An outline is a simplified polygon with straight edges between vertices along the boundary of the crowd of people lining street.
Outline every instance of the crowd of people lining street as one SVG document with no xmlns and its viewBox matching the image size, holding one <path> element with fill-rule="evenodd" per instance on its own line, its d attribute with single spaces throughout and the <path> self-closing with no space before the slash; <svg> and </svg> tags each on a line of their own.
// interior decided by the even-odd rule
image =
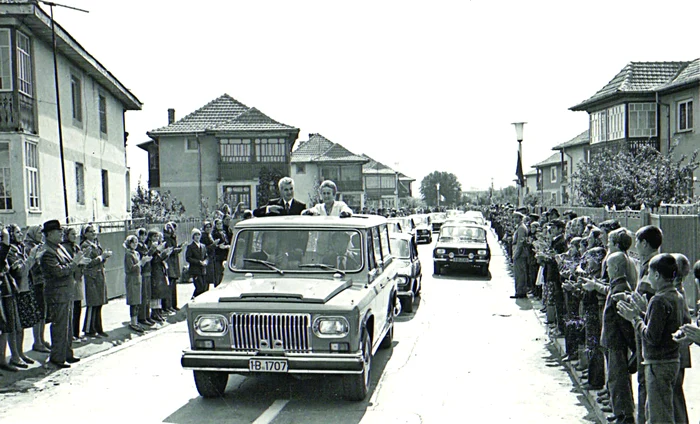
<svg viewBox="0 0 700 424">
<path fill-rule="evenodd" d="M 552 336 L 564 338 L 565 361 L 571 361 L 587 380 L 583 390 L 595 390 L 604 411 L 609 412 L 608 421 L 622 423 L 688 423 L 688 415 L 683 388 L 685 370 L 690 367 L 690 347 L 692 343 L 700 344 L 700 330 L 691 317 L 696 311 L 686 303 L 683 281 L 692 271 L 697 288 L 700 283 L 700 260 L 692 266 L 687 257 L 680 253 L 660 253 L 663 237 L 661 229 L 652 225 L 643 226 L 634 233 L 612 220 L 595 223 L 589 216 L 577 216 L 571 209 L 560 215 L 556 207 L 539 214 L 531 213 L 527 207 L 519 208 L 508 205 L 491 207 L 489 218 L 512 266 L 514 281 L 514 299 L 530 297 L 541 300 Z M 634 403 L 632 377 L 635 373 L 637 377 L 637 399 Z"/>
</svg>

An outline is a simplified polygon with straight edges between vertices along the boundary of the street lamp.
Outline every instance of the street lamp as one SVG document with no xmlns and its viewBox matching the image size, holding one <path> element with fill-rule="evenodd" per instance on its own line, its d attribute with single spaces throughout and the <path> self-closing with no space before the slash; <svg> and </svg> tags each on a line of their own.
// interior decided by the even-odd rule
<svg viewBox="0 0 700 424">
<path fill-rule="evenodd" d="M 519 159 L 518 165 L 520 168 L 520 175 L 518 175 L 519 182 L 518 197 L 518 207 L 523 206 L 524 186 L 523 178 L 521 176 L 523 172 L 522 167 L 522 152 L 523 130 L 524 125 L 527 122 L 515 122 L 517 123 L 512 123 L 515 127 L 516 132 L 516 136 L 518 144 L 518 155 L 519 153 L 518 161 Z"/>
<path fill-rule="evenodd" d="M 436 183 L 437 195 L 437 206 L 439 209 L 440 203 L 440 182 Z"/>
</svg>

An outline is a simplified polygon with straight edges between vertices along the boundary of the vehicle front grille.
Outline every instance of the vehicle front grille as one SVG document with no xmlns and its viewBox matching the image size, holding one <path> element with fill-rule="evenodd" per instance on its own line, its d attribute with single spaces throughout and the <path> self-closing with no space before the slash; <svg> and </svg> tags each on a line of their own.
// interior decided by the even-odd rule
<svg viewBox="0 0 700 424">
<path fill-rule="evenodd" d="M 238 314 L 234 313 L 231 318 L 231 327 L 232 349 L 237 350 L 258 350 L 261 346 L 261 341 L 266 341 L 267 347 L 271 348 L 281 344 L 285 351 L 299 353 L 310 352 L 310 334 L 311 318 L 309 314 L 276 314 L 254 313 Z"/>
</svg>

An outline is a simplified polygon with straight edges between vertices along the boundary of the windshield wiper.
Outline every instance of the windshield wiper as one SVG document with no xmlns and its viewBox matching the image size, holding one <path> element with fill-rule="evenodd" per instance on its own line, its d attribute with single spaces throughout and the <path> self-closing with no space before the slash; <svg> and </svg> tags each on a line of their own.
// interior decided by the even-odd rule
<svg viewBox="0 0 700 424">
<path fill-rule="evenodd" d="M 273 265 L 275 264 L 264 260 L 252 258 L 245 258 L 242 260 L 249 262 L 257 263 L 262 264 L 266 266 L 270 269 L 275 271 L 282 275 L 284 275 L 284 271 L 283 271 L 275 266 Z"/>
<path fill-rule="evenodd" d="M 310 263 L 306 264 L 300 264 L 299 267 L 302 268 L 319 268 L 332 271 L 337 272 L 344 276 L 345 275 L 345 271 L 337 269 L 337 268 L 324 264 L 320 263 Z"/>
</svg>

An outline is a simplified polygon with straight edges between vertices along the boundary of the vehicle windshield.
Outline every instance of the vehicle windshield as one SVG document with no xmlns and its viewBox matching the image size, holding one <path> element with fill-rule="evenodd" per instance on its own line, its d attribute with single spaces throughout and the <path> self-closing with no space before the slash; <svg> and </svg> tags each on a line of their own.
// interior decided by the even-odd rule
<svg viewBox="0 0 700 424">
<path fill-rule="evenodd" d="M 431 219 L 436 220 L 440 220 L 444 221 L 446 218 L 446 214 L 444 213 L 434 213 L 432 214 L 431 215 Z"/>
<path fill-rule="evenodd" d="M 325 273 L 341 271 L 342 273 L 359 271 L 363 267 L 361 236 L 358 231 L 337 229 L 319 230 L 303 230 L 267 228 L 265 229 L 246 229 L 238 232 L 233 248 L 233 253 L 230 265 L 234 271 L 256 271 L 283 274 L 289 272 L 316 272 Z"/>
<path fill-rule="evenodd" d="M 415 221 L 416 226 L 423 225 L 430 225 L 430 222 L 429 215 L 414 215 L 413 217 L 414 223 Z"/>
<path fill-rule="evenodd" d="M 402 259 L 409 258 L 410 256 L 409 240 L 391 238 L 390 240 L 391 252 L 394 257 Z"/>
<path fill-rule="evenodd" d="M 486 233 L 482 228 L 459 226 L 443 226 L 440 231 L 439 240 L 442 241 L 469 241 L 486 242 Z"/>
</svg>

